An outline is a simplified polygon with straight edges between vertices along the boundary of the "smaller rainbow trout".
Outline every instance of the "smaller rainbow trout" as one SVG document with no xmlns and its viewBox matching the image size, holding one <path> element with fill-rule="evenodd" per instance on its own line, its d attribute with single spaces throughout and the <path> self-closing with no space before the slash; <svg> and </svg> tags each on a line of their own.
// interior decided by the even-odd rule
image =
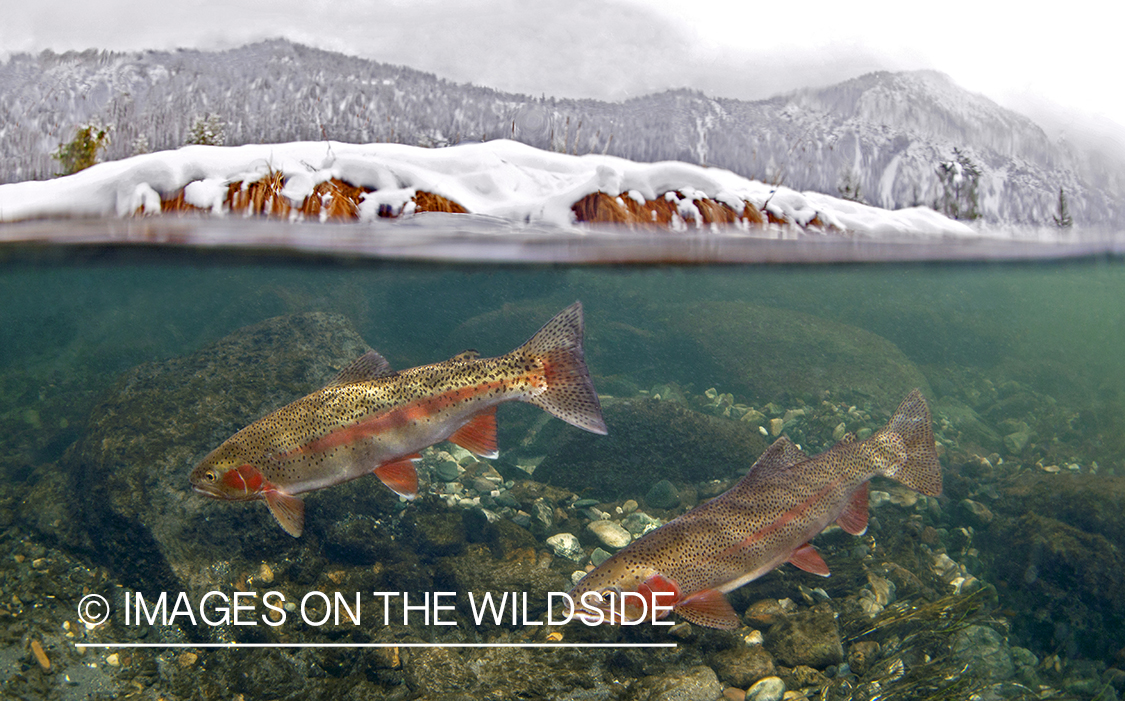
<svg viewBox="0 0 1125 701">
<path fill-rule="evenodd" d="M 482 457 L 497 457 L 496 405 L 513 400 L 528 402 L 575 426 L 597 434 L 607 434 L 599 402 L 584 361 L 582 306 L 578 302 L 558 314 L 522 346 L 503 356 L 481 359 L 476 351 L 466 351 L 444 362 L 394 372 L 380 354 L 370 351 L 342 371 L 329 385 L 252 423 L 219 446 L 193 470 L 189 478 L 194 490 L 212 498 L 235 501 L 263 500 L 280 525 L 293 536 L 300 536 L 304 522 L 304 503 L 295 495 L 341 483 L 371 473 L 398 494 L 411 499 L 417 495 L 418 481 L 413 462 L 424 448 L 446 439 Z"/>
<path fill-rule="evenodd" d="M 723 595 L 761 576 L 787 561 L 800 569 L 823 576 L 830 574 L 827 565 L 808 541 L 835 520 L 849 534 L 864 534 L 868 520 L 868 481 L 877 474 L 888 477 L 928 496 L 938 496 L 943 486 L 929 410 L 919 390 L 910 392 L 885 427 L 862 442 L 849 435 L 823 454 L 810 458 L 784 436 L 773 443 L 735 487 L 636 540 L 585 576 L 569 593 L 578 613 L 591 622 L 633 623 L 652 615 L 654 603 L 661 607 L 659 618 L 673 610 L 684 619 L 703 626 L 728 629 L 738 627 L 740 618 Z"/>
</svg>

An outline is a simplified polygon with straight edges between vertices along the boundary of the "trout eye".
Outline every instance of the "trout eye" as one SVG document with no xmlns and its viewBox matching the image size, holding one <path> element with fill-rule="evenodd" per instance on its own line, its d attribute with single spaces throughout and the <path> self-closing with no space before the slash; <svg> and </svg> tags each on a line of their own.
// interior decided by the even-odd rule
<svg viewBox="0 0 1125 701">
<path fill-rule="evenodd" d="M 214 472 L 209 470 L 204 473 L 204 479 L 208 482 L 213 482 L 216 480 L 216 476 Z"/>
<path fill-rule="evenodd" d="M 616 585 L 614 585 L 601 589 L 598 593 L 603 601 L 612 597 L 619 597 L 622 591 L 620 587 Z"/>
</svg>

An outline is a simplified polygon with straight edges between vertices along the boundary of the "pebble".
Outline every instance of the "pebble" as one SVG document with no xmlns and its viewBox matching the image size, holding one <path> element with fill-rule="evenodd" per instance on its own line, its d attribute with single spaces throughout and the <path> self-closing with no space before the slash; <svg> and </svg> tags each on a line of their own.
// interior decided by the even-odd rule
<svg viewBox="0 0 1125 701">
<path fill-rule="evenodd" d="M 457 479 L 461 470 L 457 462 L 449 458 L 438 463 L 435 468 L 435 473 L 442 482 L 451 482 Z"/>
<path fill-rule="evenodd" d="M 577 537 L 570 533 L 566 532 L 561 532 L 546 539 L 547 545 L 551 547 L 556 556 L 563 557 L 578 563 L 585 557 L 585 553 Z"/>
<path fill-rule="evenodd" d="M 268 563 L 263 562 L 258 572 L 256 580 L 264 584 L 271 584 L 274 580 L 274 573 Z"/>
<path fill-rule="evenodd" d="M 748 689 L 746 693 L 746 701 L 781 701 L 785 693 L 786 689 L 784 682 L 778 677 L 772 676 L 761 679 Z"/>
<path fill-rule="evenodd" d="M 544 499 L 540 498 L 533 503 L 530 509 L 530 515 L 532 524 L 543 529 L 549 529 L 554 525 L 553 509 Z"/>
<path fill-rule="evenodd" d="M 647 515 L 643 512 L 637 511 L 630 514 L 623 519 L 622 525 L 633 537 L 639 537 L 648 532 L 662 525 L 660 521 Z"/>
<path fill-rule="evenodd" d="M 594 550 L 590 557 L 591 562 L 595 567 L 599 566 L 613 555 L 600 547 Z"/>
<path fill-rule="evenodd" d="M 967 498 L 959 501 L 959 508 L 962 515 L 969 524 L 975 528 L 982 528 L 988 526 L 993 520 L 994 516 L 990 509 L 982 503 Z"/>
<path fill-rule="evenodd" d="M 32 639 L 30 646 L 32 652 L 37 662 L 44 671 L 50 671 L 51 664 L 42 646 L 38 640 Z"/>
<path fill-rule="evenodd" d="M 106 663 L 110 665 L 115 667 L 120 666 L 120 657 L 118 653 L 110 653 L 106 658 Z"/>
<path fill-rule="evenodd" d="M 193 666 L 198 659 L 198 654 L 188 651 L 184 651 L 177 659 L 179 666 L 185 668 Z"/>
<path fill-rule="evenodd" d="M 780 418 L 774 418 L 769 421 L 769 431 L 771 436 L 775 437 L 779 436 L 783 429 L 784 425 L 784 420 Z"/>
<path fill-rule="evenodd" d="M 842 439 L 846 434 L 846 425 L 844 422 L 840 422 L 835 428 L 832 435 L 834 440 L 838 441 Z"/>
<path fill-rule="evenodd" d="M 645 503 L 654 508 L 665 509 L 671 509 L 680 505 L 680 494 L 676 487 L 668 480 L 662 480 L 654 484 L 645 497 Z"/>
<path fill-rule="evenodd" d="M 621 507 L 624 513 L 629 514 L 636 512 L 639 507 L 638 503 L 634 499 L 630 499 L 625 501 Z"/>
<path fill-rule="evenodd" d="M 584 508 L 593 507 L 599 503 L 597 499 L 587 498 L 585 499 L 580 499 L 574 502 L 572 506 L 576 509 L 580 509 Z"/>
<path fill-rule="evenodd" d="M 627 545 L 631 542 L 632 538 L 629 532 L 619 524 L 611 521 L 603 520 L 594 521 L 587 525 L 587 529 L 592 532 L 599 541 L 608 548 L 613 551 L 619 550 Z"/>
</svg>

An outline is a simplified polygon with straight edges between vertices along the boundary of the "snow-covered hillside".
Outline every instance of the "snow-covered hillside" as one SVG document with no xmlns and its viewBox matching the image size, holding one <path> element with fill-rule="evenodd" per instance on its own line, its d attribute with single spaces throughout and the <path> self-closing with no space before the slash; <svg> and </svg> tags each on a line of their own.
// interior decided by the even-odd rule
<svg viewBox="0 0 1125 701">
<path fill-rule="evenodd" d="M 891 209 L 934 203 L 941 193 L 936 168 L 958 149 L 981 167 L 980 210 L 986 222 L 1049 224 L 1063 188 L 1077 224 L 1116 226 L 1125 200 L 1125 164 L 1085 156 L 1052 141 L 1031 121 L 954 85 L 945 75 L 929 72 L 871 74 L 827 88 L 804 90 L 758 102 L 710 98 L 696 91 L 673 91 L 617 103 L 536 98 L 446 82 L 429 74 L 272 40 L 220 53 L 199 51 L 15 55 L 0 67 L 0 182 L 48 178 L 58 167 L 49 154 L 73 135 L 75 127 L 92 120 L 112 127 L 107 159 L 124 158 L 142 150 L 169 149 L 186 144 L 193 120 L 214 113 L 225 125 L 225 144 L 241 144 L 322 140 L 356 143 L 386 142 L 430 146 L 509 138 L 541 149 L 576 154 L 607 154 L 644 162 L 676 160 L 725 168 L 740 175 L 792 188 L 834 194 L 846 182 L 856 187 L 861 201 Z"/>
<path fill-rule="evenodd" d="M 505 139 L 436 149 L 396 144 L 357 145 L 323 141 L 229 147 L 193 146 L 99 164 L 65 178 L 0 185 L 0 222 L 62 217 L 151 215 L 188 209 L 203 216 L 262 215 L 298 220 L 337 218 L 367 221 L 380 217 L 401 217 L 427 210 L 470 213 L 516 224 L 545 224 L 566 228 L 583 221 L 662 226 L 674 230 L 709 229 L 712 223 L 726 223 L 735 230 L 769 232 L 771 226 L 827 233 L 873 235 L 973 235 L 971 228 L 924 208 L 888 211 L 815 193 L 801 193 L 747 179 L 725 170 L 675 162 L 640 163 L 603 155 L 574 156 L 545 151 Z"/>
</svg>

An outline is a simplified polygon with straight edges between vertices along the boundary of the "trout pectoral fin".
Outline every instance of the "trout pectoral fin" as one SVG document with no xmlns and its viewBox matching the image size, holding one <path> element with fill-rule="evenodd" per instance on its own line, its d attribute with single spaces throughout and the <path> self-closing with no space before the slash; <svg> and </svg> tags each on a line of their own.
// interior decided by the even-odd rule
<svg viewBox="0 0 1125 701">
<path fill-rule="evenodd" d="M 787 561 L 802 570 L 817 575 L 826 577 L 830 575 L 829 568 L 817 551 L 808 543 L 806 543 L 795 550 Z"/>
<path fill-rule="evenodd" d="M 707 627 L 722 629 L 734 629 L 740 625 L 740 618 L 722 593 L 714 589 L 706 589 L 691 595 L 675 606 L 675 610 L 680 616 L 692 623 Z"/>
<path fill-rule="evenodd" d="M 473 417 L 450 436 L 447 440 L 479 456 L 494 459 L 498 457 L 496 411 L 497 407 L 493 406 Z"/>
<path fill-rule="evenodd" d="M 866 531 L 868 523 L 868 483 L 864 482 L 856 491 L 848 502 L 843 512 L 836 521 L 844 531 L 852 535 L 862 535 Z"/>
<path fill-rule="evenodd" d="M 304 505 L 302 499 L 271 489 L 264 492 L 264 498 L 271 513 L 286 532 L 295 537 L 299 537 L 303 531 L 304 511 Z"/>
<path fill-rule="evenodd" d="M 417 496 L 419 483 L 413 460 L 422 458 L 419 454 L 415 453 L 378 466 L 372 471 L 385 485 L 397 494 L 408 499 L 413 499 Z"/>
</svg>

